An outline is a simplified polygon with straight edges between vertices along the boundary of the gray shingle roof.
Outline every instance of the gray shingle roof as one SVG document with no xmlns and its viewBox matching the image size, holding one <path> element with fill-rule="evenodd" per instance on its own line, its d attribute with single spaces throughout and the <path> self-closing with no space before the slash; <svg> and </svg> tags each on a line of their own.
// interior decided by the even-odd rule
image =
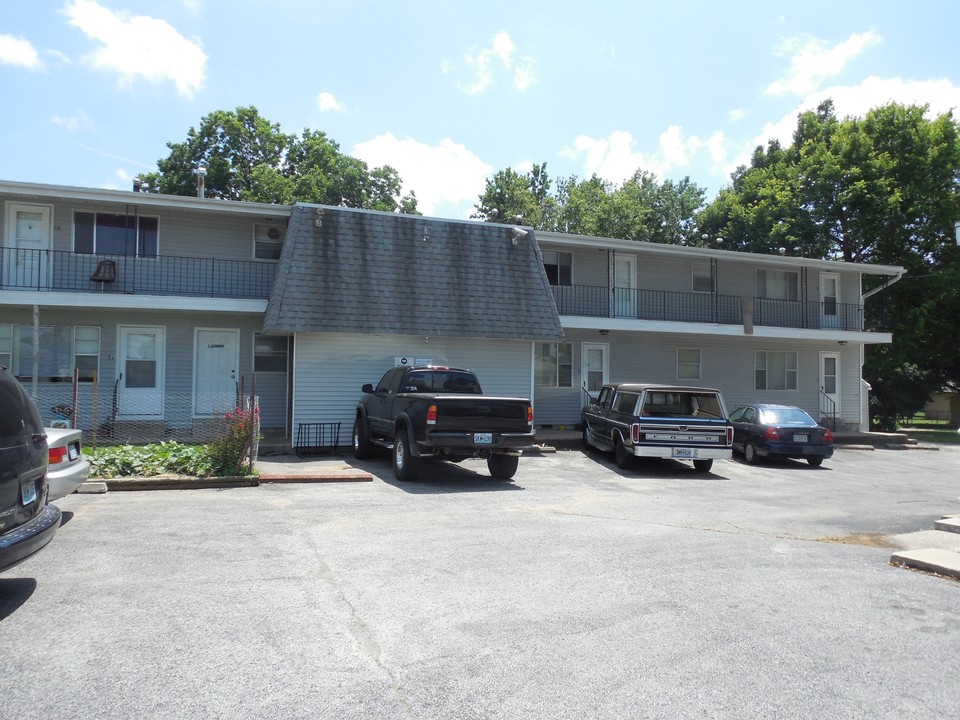
<svg viewBox="0 0 960 720">
<path fill-rule="evenodd" d="M 531 229 L 513 245 L 513 230 L 510 226 L 299 204 L 293 209 L 264 323 L 265 333 L 334 332 L 542 340 L 563 340 L 563 331 L 543 267 L 541 252 Z"/>
</svg>

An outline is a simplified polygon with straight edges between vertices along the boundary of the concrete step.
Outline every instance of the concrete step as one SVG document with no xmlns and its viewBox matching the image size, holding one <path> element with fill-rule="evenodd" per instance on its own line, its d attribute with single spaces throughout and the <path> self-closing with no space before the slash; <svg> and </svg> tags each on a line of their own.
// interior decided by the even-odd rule
<svg viewBox="0 0 960 720">
<path fill-rule="evenodd" d="M 934 573 L 944 576 L 960 579 L 960 552 L 937 548 L 902 551 L 894 553 L 890 560 L 891 564 L 898 565 Z"/>
<path fill-rule="evenodd" d="M 955 533 L 960 533 L 960 518 L 949 516 L 941 519 L 935 522 L 934 527 L 935 530 Z"/>
</svg>

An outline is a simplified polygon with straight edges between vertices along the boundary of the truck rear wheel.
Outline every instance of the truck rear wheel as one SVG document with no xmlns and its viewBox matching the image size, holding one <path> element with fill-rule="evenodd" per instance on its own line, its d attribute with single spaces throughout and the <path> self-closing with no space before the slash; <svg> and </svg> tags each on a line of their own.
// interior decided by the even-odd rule
<svg viewBox="0 0 960 720">
<path fill-rule="evenodd" d="M 701 460 L 694 460 L 693 464 L 696 470 L 703 473 L 706 473 L 710 471 L 712 467 L 713 461 L 712 459 L 705 459 Z"/>
<path fill-rule="evenodd" d="M 491 476 L 497 479 L 506 480 L 511 479 L 515 474 L 518 468 L 519 457 L 506 455 L 494 454 L 489 457 L 487 461 L 488 469 Z"/>
<path fill-rule="evenodd" d="M 404 429 L 400 429 L 397 433 L 394 440 L 393 457 L 393 467 L 395 476 L 398 480 L 406 482 L 411 482 L 416 480 L 419 474 L 420 466 L 420 458 L 413 455 L 409 443 L 407 434 Z"/>
<path fill-rule="evenodd" d="M 362 419 L 358 417 L 355 421 L 353 428 L 353 454 L 356 459 L 366 459 L 372 456 L 373 452 L 373 446 L 369 438 L 369 434 Z"/>
</svg>

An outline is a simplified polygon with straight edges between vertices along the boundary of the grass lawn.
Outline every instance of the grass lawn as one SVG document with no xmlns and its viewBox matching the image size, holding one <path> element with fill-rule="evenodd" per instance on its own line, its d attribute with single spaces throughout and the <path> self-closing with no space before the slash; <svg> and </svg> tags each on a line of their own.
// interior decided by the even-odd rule
<svg viewBox="0 0 960 720">
<path fill-rule="evenodd" d="M 901 430 L 912 438 L 920 442 L 934 444 L 960 444 L 960 432 L 945 426 L 937 426 L 920 428 L 916 427 L 906 427 Z"/>
</svg>

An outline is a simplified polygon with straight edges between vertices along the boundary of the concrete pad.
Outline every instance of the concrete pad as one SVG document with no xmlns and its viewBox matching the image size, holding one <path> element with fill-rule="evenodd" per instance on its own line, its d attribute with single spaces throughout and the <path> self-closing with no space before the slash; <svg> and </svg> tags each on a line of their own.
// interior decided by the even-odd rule
<svg viewBox="0 0 960 720">
<path fill-rule="evenodd" d="M 929 548 L 947 550 L 960 553 L 960 534 L 935 530 L 925 530 L 917 532 L 893 535 L 887 537 L 893 547 L 903 550 L 917 550 Z"/>
<path fill-rule="evenodd" d="M 941 531 L 955 533 L 960 533 L 960 518 L 944 518 L 935 522 L 934 526 L 936 530 Z"/>
<path fill-rule="evenodd" d="M 960 553 L 948 550 L 932 548 L 928 549 L 899 552 L 892 555 L 890 562 L 895 565 L 899 565 L 960 579 Z"/>
</svg>

